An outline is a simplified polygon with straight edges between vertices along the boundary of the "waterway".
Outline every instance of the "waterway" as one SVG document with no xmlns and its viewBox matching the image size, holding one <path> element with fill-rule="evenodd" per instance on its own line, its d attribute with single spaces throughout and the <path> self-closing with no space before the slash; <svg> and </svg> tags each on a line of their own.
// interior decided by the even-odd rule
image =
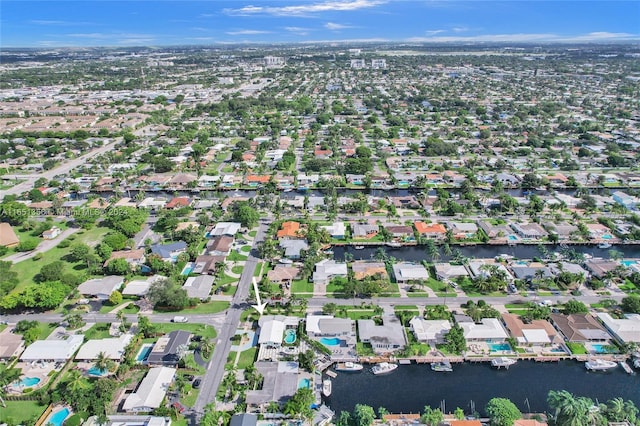
<svg viewBox="0 0 640 426">
<path fill-rule="evenodd" d="M 492 397 L 507 397 L 524 412 L 544 412 L 548 410 L 546 400 L 549 390 L 566 390 L 577 396 L 585 396 L 601 402 L 617 397 L 632 401 L 640 408 L 640 375 L 630 376 L 619 367 L 603 372 L 587 372 L 583 362 L 569 361 L 538 363 L 531 361 L 520 361 L 508 369 L 495 370 L 487 363 L 475 363 L 453 364 L 453 372 L 433 372 L 428 365 L 400 365 L 398 369 L 386 375 L 374 376 L 367 365 L 361 373 L 341 373 L 333 380 L 332 393 L 324 402 L 338 413 L 345 410 L 351 411 L 356 404 L 365 404 L 374 408 L 385 407 L 389 412 L 417 413 L 422 411 L 426 404 L 438 409 L 444 400 L 445 412 L 453 412 L 456 407 L 461 407 L 470 415 L 474 409 L 484 416 L 484 407 Z"/>
<path fill-rule="evenodd" d="M 453 251 L 458 250 L 464 256 L 468 258 L 493 258 L 499 255 L 506 254 L 519 259 L 531 259 L 541 256 L 541 252 L 537 245 L 527 245 L 522 244 L 513 246 L 501 245 L 450 246 Z M 594 245 L 577 244 L 564 248 L 557 245 L 544 245 L 545 249 L 551 253 L 557 252 L 561 253 L 565 250 L 572 250 L 595 257 L 608 258 L 611 250 L 621 252 L 625 258 L 640 258 L 640 245 L 615 245 L 607 249 L 601 249 Z M 428 259 L 425 246 L 408 246 L 396 248 L 381 246 L 387 255 L 391 256 L 400 261 L 406 261 L 417 262 Z M 375 258 L 378 253 L 379 247 L 365 247 L 359 250 L 349 246 L 345 247 L 336 246 L 332 249 L 336 260 L 343 260 L 345 253 L 349 253 L 354 260 L 366 260 Z M 439 261 L 445 261 L 450 260 L 452 256 L 446 255 L 440 246 L 440 256 Z"/>
</svg>

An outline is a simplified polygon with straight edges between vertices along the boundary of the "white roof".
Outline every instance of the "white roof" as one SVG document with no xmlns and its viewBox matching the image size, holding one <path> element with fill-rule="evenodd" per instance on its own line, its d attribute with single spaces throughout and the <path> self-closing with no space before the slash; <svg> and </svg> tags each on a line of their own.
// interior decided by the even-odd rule
<svg viewBox="0 0 640 426">
<path fill-rule="evenodd" d="M 346 227 L 344 222 L 336 222 L 331 225 L 323 226 L 321 227 L 324 229 L 331 235 L 345 235 L 346 231 Z"/>
<path fill-rule="evenodd" d="M 508 334 L 498 319 L 494 318 L 483 318 L 480 325 L 473 322 L 463 322 L 459 324 L 463 330 L 465 339 L 504 339 L 508 338 Z"/>
<path fill-rule="evenodd" d="M 261 327 L 258 343 L 260 344 L 269 343 L 275 343 L 280 344 L 282 342 L 285 326 L 284 322 L 276 320 L 270 320 L 264 322 Z"/>
<path fill-rule="evenodd" d="M 241 228 L 241 223 L 229 222 L 218 222 L 210 233 L 211 236 L 228 235 L 234 236 Z"/>
<path fill-rule="evenodd" d="M 525 343 L 535 344 L 546 343 L 550 343 L 551 341 L 546 330 L 542 329 L 523 329 L 522 332 Z"/>
<path fill-rule="evenodd" d="M 133 336 L 127 333 L 117 338 L 110 338 L 90 340 L 83 345 L 78 352 L 75 359 L 86 360 L 93 360 L 97 359 L 99 353 L 104 352 L 109 359 L 116 360 L 120 360 L 124 354 L 125 348 L 131 340 Z"/>
<path fill-rule="evenodd" d="M 124 295 L 144 296 L 148 292 L 150 285 L 157 281 L 166 277 L 159 275 L 153 275 L 144 280 L 135 280 L 128 282 L 122 291 L 123 296 Z"/>
<path fill-rule="evenodd" d="M 77 290 L 81 293 L 79 294 L 96 296 L 103 295 L 108 296 L 120 287 L 124 281 L 123 277 L 111 275 L 112 276 L 107 276 L 97 279 L 90 279 L 79 285 Z"/>
<path fill-rule="evenodd" d="M 421 264 L 399 263 L 392 266 L 397 280 L 403 281 L 410 280 L 425 280 L 429 278 L 428 270 Z"/>
<path fill-rule="evenodd" d="M 451 323 L 447 320 L 426 320 L 416 316 L 410 320 L 410 325 L 413 330 L 417 340 L 421 341 L 436 340 L 438 336 L 446 332 L 451 329 Z"/>
<path fill-rule="evenodd" d="M 75 352 L 82 344 L 84 340 L 84 335 L 71 335 L 66 339 L 62 340 L 40 340 L 36 341 L 26 348 L 19 359 L 25 361 L 48 360 L 67 360 L 71 358 Z"/>
<path fill-rule="evenodd" d="M 604 323 L 605 327 L 618 337 L 622 341 L 626 343 L 629 342 L 640 342 L 640 315 L 636 314 L 628 315 L 623 319 L 615 319 L 606 313 L 598 313 L 597 315 L 600 320 Z"/>
<path fill-rule="evenodd" d="M 122 406 L 125 411 L 148 411 L 159 407 L 163 400 L 169 386 L 173 380 L 176 372 L 176 368 L 164 367 L 151 368 L 140 384 L 136 392 L 129 395 Z"/>
<path fill-rule="evenodd" d="M 307 315 L 306 320 L 306 325 L 305 327 L 307 334 L 313 333 L 316 334 L 320 334 L 321 330 L 319 326 L 319 321 L 322 319 L 328 319 L 334 317 L 330 315 Z"/>
</svg>

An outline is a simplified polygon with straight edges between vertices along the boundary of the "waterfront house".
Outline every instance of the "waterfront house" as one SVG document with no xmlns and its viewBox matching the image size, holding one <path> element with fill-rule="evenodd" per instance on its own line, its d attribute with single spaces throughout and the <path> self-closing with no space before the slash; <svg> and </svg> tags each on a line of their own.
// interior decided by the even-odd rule
<svg viewBox="0 0 640 426">
<path fill-rule="evenodd" d="M 87 280 L 78 286 L 78 292 L 84 296 L 91 296 L 96 298 L 99 300 L 107 300 L 113 292 L 119 289 L 122 285 L 124 281 L 124 278 L 120 276 L 111 275 L 100 278 Z"/>
<path fill-rule="evenodd" d="M 346 235 L 346 226 L 344 222 L 335 222 L 331 225 L 322 226 L 322 228 L 326 230 L 332 238 L 337 239 L 345 239 Z"/>
<path fill-rule="evenodd" d="M 219 265 L 223 264 L 225 260 L 225 256 L 217 255 L 199 255 L 195 260 L 193 269 L 191 273 L 199 274 L 214 275 Z"/>
<path fill-rule="evenodd" d="M 11 248 L 15 247 L 19 245 L 20 241 L 18 237 L 9 223 L 4 223 L 0 223 L 0 246 L 5 246 L 3 247 Z"/>
<path fill-rule="evenodd" d="M 299 366 L 298 362 L 290 361 L 270 362 L 266 361 L 258 361 L 254 364 L 257 372 L 263 379 L 262 388 L 258 390 L 247 390 L 245 400 L 249 410 L 264 411 L 267 405 L 272 403 L 283 404 L 287 401 L 294 395 L 298 388 L 299 376 Z"/>
<path fill-rule="evenodd" d="M 138 203 L 138 208 L 145 209 L 151 211 L 156 211 L 162 209 L 166 205 L 167 201 L 165 198 L 157 197 L 148 197 Z"/>
<path fill-rule="evenodd" d="M 531 281 L 536 278 L 536 273 L 541 270 L 542 278 L 553 278 L 554 276 L 549 268 L 545 266 L 511 266 L 511 270 L 515 278 L 520 280 Z"/>
<path fill-rule="evenodd" d="M 199 275 L 201 276 L 187 278 L 187 279 L 182 287 L 187 293 L 190 298 L 196 298 L 202 301 L 206 301 L 209 297 L 214 283 L 214 278 L 210 275 Z"/>
<path fill-rule="evenodd" d="M 165 206 L 166 209 L 178 209 L 190 206 L 191 202 L 192 202 L 190 198 L 186 197 L 173 197 Z"/>
<path fill-rule="evenodd" d="M 335 338 L 346 339 L 350 337 L 350 336 L 355 338 L 355 323 L 353 320 L 346 318 L 335 318 L 329 315 L 307 315 L 305 325 L 305 330 L 308 336 L 317 340 L 323 338 Z"/>
<path fill-rule="evenodd" d="M 450 263 L 436 263 L 434 266 L 437 278 L 442 281 L 455 279 L 456 278 L 469 276 L 469 272 L 467 270 L 464 265 L 454 265 Z"/>
<path fill-rule="evenodd" d="M 568 241 L 572 239 L 574 235 L 576 235 L 580 232 L 577 226 L 570 224 L 555 224 L 551 223 L 547 225 L 549 230 L 553 233 L 557 235 L 559 241 Z"/>
<path fill-rule="evenodd" d="M 448 333 L 451 328 L 451 323 L 447 320 L 427 320 L 418 316 L 414 316 L 409 323 L 410 329 L 414 334 L 415 337 L 418 342 L 432 345 L 444 343 L 446 334 Z"/>
<path fill-rule="evenodd" d="M 267 316 L 261 316 L 259 322 L 259 333 L 258 344 L 266 348 L 278 348 L 281 346 L 284 335 L 285 325 L 284 321 L 275 319 L 271 314 Z"/>
<path fill-rule="evenodd" d="M 489 238 L 489 239 L 494 240 L 506 239 L 512 232 L 508 225 L 504 223 L 493 223 L 489 221 L 478 221 L 477 223 L 478 227 L 482 229 Z"/>
<path fill-rule="evenodd" d="M 384 225 L 385 228 L 393 238 L 404 240 L 414 240 L 414 232 L 412 226 L 402 225 Z"/>
<path fill-rule="evenodd" d="M 409 282 L 419 281 L 423 281 L 429 279 L 429 274 L 426 268 L 421 264 L 417 264 L 405 262 L 399 262 L 392 265 L 394 275 L 397 282 L 405 284 Z"/>
<path fill-rule="evenodd" d="M 174 379 L 177 370 L 175 368 L 163 367 L 150 368 L 144 378 L 137 387 L 136 391 L 128 395 L 122 406 L 123 411 L 128 412 L 149 412 L 158 408 L 161 406 L 167 392 Z"/>
<path fill-rule="evenodd" d="M 613 271 L 620 266 L 619 262 L 607 259 L 588 259 L 585 263 L 585 268 L 595 277 L 599 279 L 604 278 L 608 274 Z"/>
<path fill-rule="evenodd" d="M 158 339 L 154 345 L 148 356 L 147 361 L 148 365 L 169 366 L 173 367 L 177 366 L 180 360 L 185 354 L 191 339 L 191 333 L 183 330 L 175 330 Z"/>
<path fill-rule="evenodd" d="M 393 197 L 393 196 L 388 197 L 389 201 L 392 205 L 397 208 L 410 209 L 417 209 L 421 207 L 415 196 L 411 195 L 405 196 L 397 196 Z"/>
<path fill-rule="evenodd" d="M 495 318 L 482 318 L 480 323 L 470 322 L 462 322 L 459 324 L 463 330 L 463 334 L 467 342 L 478 342 L 497 343 L 504 342 L 509 336 L 501 322 Z"/>
<path fill-rule="evenodd" d="M 448 229 L 450 229 L 455 239 L 462 239 L 473 238 L 477 232 L 478 228 L 476 224 L 472 223 L 464 222 L 448 222 L 447 225 Z"/>
<path fill-rule="evenodd" d="M 231 418 L 230 422 L 230 426 L 257 426 L 258 417 L 256 414 L 244 413 L 242 414 L 234 414 Z"/>
<path fill-rule="evenodd" d="M 502 263 L 498 263 L 491 259 L 476 259 L 472 260 L 469 260 L 467 266 L 472 278 L 490 278 L 494 272 L 495 273 L 502 275 L 505 281 L 509 283 L 513 282 L 514 278 L 510 271 Z"/>
<path fill-rule="evenodd" d="M 638 203 L 638 198 L 627 194 L 621 191 L 615 191 L 612 195 L 612 199 L 617 203 L 623 206 L 629 210 L 636 210 Z"/>
<path fill-rule="evenodd" d="M 558 331 L 564 335 L 566 341 L 574 343 L 601 342 L 608 342 L 612 339 L 605 329 L 591 314 L 583 313 L 567 315 L 556 313 L 551 313 L 549 320 Z"/>
<path fill-rule="evenodd" d="M 352 231 L 352 235 L 354 239 L 372 239 L 377 235 L 379 231 L 379 227 L 376 225 L 365 224 L 355 223 L 351 224 Z"/>
<path fill-rule="evenodd" d="M 598 318 L 609 332 L 619 343 L 623 345 L 629 343 L 640 343 L 640 314 L 628 314 L 623 317 L 625 318 L 613 318 L 609 313 L 597 313 L 596 315 Z"/>
<path fill-rule="evenodd" d="M 334 277 L 347 277 L 348 271 L 346 263 L 341 263 L 328 259 L 323 259 L 323 260 L 315 264 L 315 269 L 311 280 L 316 284 L 327 285 Z"/>
<path fill-rule="evenodd" d="M 378 277 L 382 279 L 388 279 L 388 275 L 385 264 L 382 262 L 356 261 L 351 264 L 351 267 L 354 275 L 354 279 L 358 280 L 362 280 L 366 277 Z"/>
<path fill-rule="evenodd" d="M 152 254 L 158 255 L 163 261 L 169 261 L 175 263 L 179 255 L 186 252 L 187 246 L 186 242 L 182 241 L 172 243 L 164 244 L 156 244 L 151 246 L 151 250 Z"/>
<path fill-rule="evenodd" d="M 549 346 L 562 344 L 563 340 L 551 323 L 545 320 L 533 320 L 528 323 L 523 322 L 519 316 L 514 314 L 504 313 L 502 316 L 502 320 L 510 334 L 516 341 L 519 346 L 536 346 L 544 348 Z"/>
<path fill-rule="evenodd" d="M 423 237 L 436 240 L 444 240 L 446 233 L 446 229 L 444 225 L 439 223 L 428 223 L 421 221 L 415 221 L 414 223 L 417 233 Z"/>
<path fill-rule="evenodd" d="M 535 223 L 528 223 L 524 224 L 516 223 L 512 223 L 511 228 L 515 231 L 517 235 L 524 239 L 541 239 L 548 235 L 548 234 L 539 224 Z"/>
<path fill-rule="evenodd" d="M 372 320 L 358 320 L 357 323 L 359 341 L 370 344 L 373 350 L 377 354 L 383 354 L 403 349 L 406 344 L 406 338 L 404 328 L 397 318 L 388 316 L 384 316 L 382 325 L 378 325 Z"/>
<path fill-rule="evenodd" d="M 300 259 L 302 250 L 308 250 L 309 246 L 306 240 L 302 239 L 281 239 L 279 242 L 279 247 L 285 249 L 284 256 L 290 259 L 295 260 Z"/>
</svg>

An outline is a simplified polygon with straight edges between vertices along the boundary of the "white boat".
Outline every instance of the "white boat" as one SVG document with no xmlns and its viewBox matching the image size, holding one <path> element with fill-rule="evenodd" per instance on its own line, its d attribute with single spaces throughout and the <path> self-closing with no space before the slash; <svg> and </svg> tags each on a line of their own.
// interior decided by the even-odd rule
<svg viewBox="0 0 640 426">
<path fill-rule="evenodd" d="M 620 361 L 619 364 L 622 369 L 628 374 L 633 375 L 635 375 L 635 373 L 631 367 L 624 361 Z"/>
<path fill-rule="evenodd" d="M 607 249 L 612 247 L 612 245 L 608 243 L 604 242 L 599 244 L 598 245 L 597 247 L 601 249 Z"/>
<path fill-rule="evenodd" d="M 633 366 L 638 369 L 640 369 L 640 358 L 635 358 L 633 361 Z"/>
<path fill-rule="evenodd" d="M 356 245 L 354 248 L 357 250 L 361 250 L 365 248 L 364 245 Z"/>
<path fill-rule="evenodd" d="M 398 365 L 393 363 L 381 362 L 381 363 L 374 365 L 371 370 L 372 371 L 374 375 L 379 375 L 389 373 L 393 371 L 398 368 Z"/>
<path fill-rule="evenodd" d="M 594 358 L 585 362 L 585 366 L 587 370 L 596 371 L 600 371 L 607 370 L 613 368 L 617 366 L 616 362 L 606 360 L 598 358 Z"/>
<path fill-rule="evenodd" d="M 335 368 L 336 371 L 347 372 L 357 372 L 362 370 L 363 369 L 363 365 L 357 363 L 351 362 L 345 362 L 343 363 L 338 363 Z"/>
<path fill-rule="evenodd" d="M 400 242 L 388 242 L 385 244 L 389 247 L 395 248 L 399 248 L 403 246 L 402 245 Z"/>
<path fill-rule="evenodd" d="M 329 397 L 331 395 L 332 389 L 332 383 L 330 379 L 325 379 L 323 382 L 322 392 L 325 397 Z"/>
<path fill-rule="evenodd" d="M 445 360 L 445 361 L 431 363 L 431 370 L 439 372 L 452 372 L 453 370 L 450 362 Z"/>
<path fill-rule="evenodd" d="M 512 365 L 516 363 L 517 361 L 516 359 L 504 357 L 498 357 L 500 358 L 495 358 L 491 360 L 491 365 L 499 369 L 499 368 L 503 367 L 507 369 Z"/>
</svg>

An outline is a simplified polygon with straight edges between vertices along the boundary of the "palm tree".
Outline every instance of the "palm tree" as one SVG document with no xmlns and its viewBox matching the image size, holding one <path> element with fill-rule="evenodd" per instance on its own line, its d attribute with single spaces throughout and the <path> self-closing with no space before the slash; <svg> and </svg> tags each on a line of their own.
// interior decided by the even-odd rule
<svg viewBox="0 0 640 426">
<path fill-rule="evenodd" d="M 107 371 L 111 365 L 111 361 L 105 352 L 101 351 L 102 352 L 99 352 L 96 358 L 94 365 L 96 368 L 102 372 Z"/>
<path fill-rule="evenodd" d="M 21 370 L 13 368 L 9 368 L 3 367 L 0 371 L 0 402 L 5 409 L 7 407 L 3 398 L 6 394 L 7 390 L 6 391 L 7 386 L 17 380 L 20 376 Z"/>
<path fill-rule="evenodd" d="M 213 342 L 208 339 L 204 339 L 206 340 L 203 340 L 200 346 L 200 350 L 203 356 L 203 357 L 208 358 L 210 357 L 213 351 L 215 346 Z"/>
<path fill-rule="evenodd" d="M 80 371 L 76 369 L 74 369 L 69 372 L 68 376 L 67 387 L 70 390 L 74 393 L 81 390 L 85 389 L 89 387 L 89 385 L 85 379 Z"/>
</svg>

